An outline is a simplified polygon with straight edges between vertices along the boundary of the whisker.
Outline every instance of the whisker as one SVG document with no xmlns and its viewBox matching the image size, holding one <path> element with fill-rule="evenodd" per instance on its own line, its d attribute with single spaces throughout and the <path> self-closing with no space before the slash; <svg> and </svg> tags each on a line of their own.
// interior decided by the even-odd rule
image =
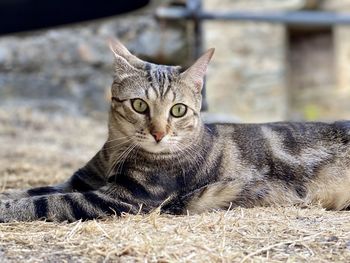
<svg viewBox="0 0 350 263">
<path fill-rule="evenodd" d="M 107 149 L 113 149 L 119 147 L 121 147 L 121 151 L 123 147 L 127 147 L 122 152 L 117 154 L 117 158 L 113 161 L 107 173 L 109 177 L 110 175 L 111 177 L 111 173 L 115 170 L 115 168 L 118 164 L 118 163 L 125 154 L 133 145 L 133 143 L 132 143 L 129 145 L 127 144 L 131 142 L 134 136 L 127 136 L 130 137 L 129 139 L 123 142 L 113 146 L 106 148 Z"/>
<path fill-rule="evenodd" d="M 120 159 L 125 153 L 132 145 L 128 145 L 130 146 L 127 146 L 125 150 L 120 154 L 117 157 L 113 162 L 109 170 L 108 171 L 108 175 L 109 177 L 114 170 Z"/>
<path fill-rule="evenodd" d="M 123 136 L 125 137 L 120 137 L 110 140 L 106 141 L 106 143 L 109 143 L 115 141 L 126 139 L 132 138 L 134 136 Z"/>
<path fill-rule="evenodd" d="M 105 148 L 105 150 L 115 149 L 116 148 L 122 145 L 126 145 L 125 144 L 130 142 L 131 140 L 132 142 L 132 139 L 128 139 L 130 140 L 127 140 L 123 142 L 121 142 L 115 145 Z"/>
<path fill-rule="evenodd" d="M 117 173 L 118 175 L 119 171 L 122 171 L 124 163 L 125 163 L 125 161 L 130 153 L 132 152 L 137 145 L 136 144 L 132 144 L 130 148 L 129 146 L 129 151 L 128 149 L 122 158 L 121 157 L 121 162 L 117 168 L 116 174 Z"/>
</svg>

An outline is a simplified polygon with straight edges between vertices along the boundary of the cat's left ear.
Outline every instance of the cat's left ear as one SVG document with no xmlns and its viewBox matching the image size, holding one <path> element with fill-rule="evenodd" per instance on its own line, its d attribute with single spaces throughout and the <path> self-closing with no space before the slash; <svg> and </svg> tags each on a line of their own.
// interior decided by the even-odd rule
<svg viewBox="0 0 350 263">
<path fill-rule="evenodd" d="M 144 61 L 143 61 L 132 54 L 130 52 L 121 42 L 114 38 L 109 38 L 109 46 L 111 50 L 117 58 L 120 57 L 124 58 L 130 65 L 136 68 L 142 68 L 144 65 Z"/>
<path fill-rule="evenodd" d="M 126 78 L 139 70 L 131 64 L 132 60 L 131 56 L 133 56 L 119 41 L 115 40 L 110 40 L 109 42 L 109 46 L 111 50 L 114 54 L 115 59 L 114 60 L 114 78 L 117 80 L 121 81 Z"/>
<path fill-rule="evenodd" d="M 208 50 L 198 59 L 197 59 L 195 63 L 184 72 L 180 75 L 183 81 L 189 85 L 194 87 L 196 92 L 200 93 L 203 86 L 203 82 L 206 71 L 209 63 L 214 53 L 215 50 L 216 49 L 212 48 Z"/>
</svg>

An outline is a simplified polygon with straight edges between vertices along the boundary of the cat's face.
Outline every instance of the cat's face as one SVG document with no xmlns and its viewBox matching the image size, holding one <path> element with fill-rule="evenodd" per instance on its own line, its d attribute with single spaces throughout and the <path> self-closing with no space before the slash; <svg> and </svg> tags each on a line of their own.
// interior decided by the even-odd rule
<svg viewBox="0 0 350 263">
<path fill-rule="evenodd" d="M 201 96 L 201 90 L 204 76 L 207 65 L 214 50 L 212 50 L 204 55 L 191 67 L 187 71 L 180 73 L 179 67 L 175 67 L 151 64 L 140 60 L 128 52 L 125 47 L 118 42 L 114 42 L 111 48 L 116 56 L 115 65 L 115 75 L 114 82 L 112 86 L 112 101 L 110 127 L 117 131 L 118 136 L 125 137 L 125 141 L 137 146 L 149 152 L 157 153 L 164 152 L 175 152 L 180 151 L 188 147 L 197 138 L 201 128 L 200 114 Z"/>
</svg>

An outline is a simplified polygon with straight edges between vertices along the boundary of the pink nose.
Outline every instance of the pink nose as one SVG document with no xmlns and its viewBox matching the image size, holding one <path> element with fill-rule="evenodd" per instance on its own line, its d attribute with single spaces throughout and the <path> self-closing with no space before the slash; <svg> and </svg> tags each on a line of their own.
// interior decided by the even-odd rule
<svg viewBox="0 0 350 263">
<path fill-rule="evenodd" d="M 163 137 L 164 139 L 165 133 L 166 132 L 158 131 L 152 131 L 151 133 L 157 143 L 159 143 L 162 139 Z"/>
</svg>

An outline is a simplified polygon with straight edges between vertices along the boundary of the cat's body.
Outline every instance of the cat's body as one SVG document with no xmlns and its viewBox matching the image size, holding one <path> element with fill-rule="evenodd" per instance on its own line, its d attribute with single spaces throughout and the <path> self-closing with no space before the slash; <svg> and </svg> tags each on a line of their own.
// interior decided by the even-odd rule
<svg viewBox="0 0 350 263">
<path fill-rule="evenodd" d="M 191 68 L 181 74 L 178 67 L 160 66 L 146 63 L 134 57 L 119 43 L 115 43 L 113 47 L 116 57 L 116 75 L 112 90 L 113 99 L 109 119 L 109 138 L 103 147 L 87 165 L 78 171 L 66 182 L 58 186 L 36 188 L 25 191 L 17 191 L 0 195 L 0 221 L 5 222 L 16 220 L 25 221 L 43 218 L 57 221 L 99 218 L 112 214 L 149 212 L 158 207 L 165 212 L 177 214 L 189 212 L 195 213 L 238 206 L 250 207 L 258 205 L 279 205 L 319 203 L 325 208 L 338 210 L 350 207 L 350 121 L 330 123 L 286 123 L 250 124 L 203 124 L 199 119 L 201 81 L 213 51 L 206 52 Z"/>
</svg>

